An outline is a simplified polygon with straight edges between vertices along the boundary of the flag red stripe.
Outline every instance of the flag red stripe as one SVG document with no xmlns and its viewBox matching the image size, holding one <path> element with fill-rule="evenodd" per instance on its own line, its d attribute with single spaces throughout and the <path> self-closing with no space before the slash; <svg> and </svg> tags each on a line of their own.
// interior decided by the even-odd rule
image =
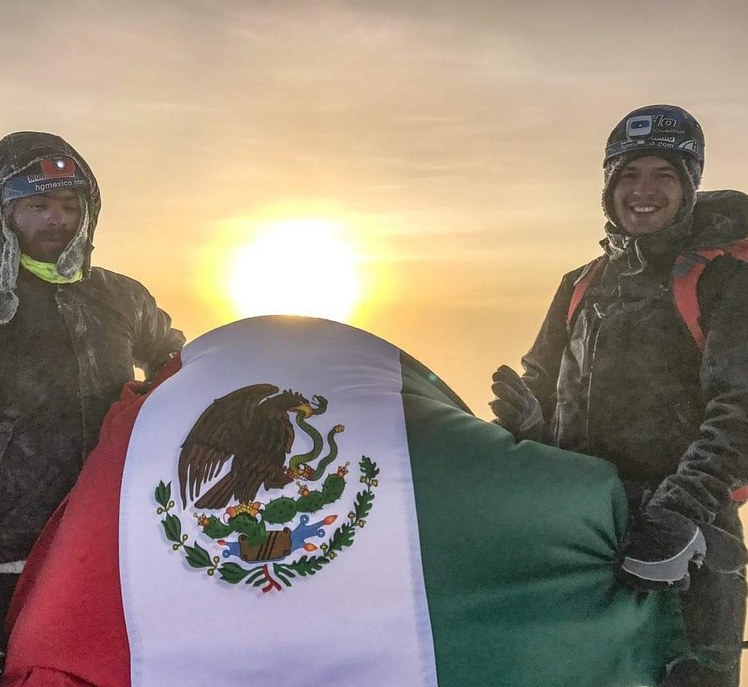
<svg viewBox="0 0 748 687">
<path fill-rule="evenodd" d="M 125 457 L 134 422 L 146 396 L 139 393 L 139 382 L 124 388 L 120 401 L 112 407 L 102 428 L 99 444 L 91 454 L 77 483 L 48 524 L 29 558 L 11 607 L 7 627 L 11 634 L 3 687 L 40 687 L 50 685 L 51 675 L 58 675 L 60 684 L 86 684 L 125 687 L 130 686 L 130 654 L 121 596 L 119 561 L 119 499 Z M 159 382 L 182 367 L 178 356 L 168 364 L 159 376 Z M 40 627 L 49 628 L 48 632 L 38 632 Z"/>
</svg>

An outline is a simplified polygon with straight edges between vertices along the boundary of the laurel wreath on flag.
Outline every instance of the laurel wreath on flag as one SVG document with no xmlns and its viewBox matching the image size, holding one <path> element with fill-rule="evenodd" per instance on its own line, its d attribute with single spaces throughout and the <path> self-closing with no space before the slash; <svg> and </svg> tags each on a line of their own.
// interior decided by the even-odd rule
<svg viewBox="0 0 748 687">
<path fill-rule="evenodd" d="M 373 489 L 377 487 L 380 470 L 375 462 L 363 455 L 359 464 L 360 472 L 360 482 L 365 485 L 365 489 L 357 493 L 352 511 L 348 513 L 348 521 L 335 530 L 328 542 L 319 545 L 323 555 L 311 556 L 305 555 L 292 563 L 267 563 L 250 568 L 231 562 L 221 564 L 221 556 L 213 556 L 196 541 L 189 543 L 189 535 L 183 533 L 181 519 L 170 511 L 176 504 L 171 498 L 171 484 L 160 481 L 154 492 L 154 497 L 158 507 L 155 513 L 165 516 L 161 521 L 167 540 L 171 542 L 173 551 L 182 549 L 187 563 L 193 568 L 205 570 L 208 576 L 214 576 L 217 571 L 220 578 L 231 584 L 245 583 L 255 588 L 259 587 L 266 593 L 272 590 L 283 590 L 278 580 L 287 587 L 292 587 L 294 578 L 314 575 L 346 548 L 352 546 L 358 528 L 363 528 L 372 508 L 375 495 Z"/>
</svg>

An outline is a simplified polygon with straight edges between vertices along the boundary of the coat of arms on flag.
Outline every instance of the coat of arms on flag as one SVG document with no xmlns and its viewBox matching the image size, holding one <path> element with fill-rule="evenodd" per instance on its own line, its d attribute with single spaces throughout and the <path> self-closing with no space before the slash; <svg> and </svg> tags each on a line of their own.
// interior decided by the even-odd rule
<svg viewBox="0 0 748 687">
<path fill-rule="evenodd" d="M 153 492 L 165 537 L 175 551 L 182 550 L 188 565 L 235 585 L 242 582 L 267 592 L 292 586 L 295 577 L 314 575 L 354 542 L 357 528 L 364 528 L 373 504 L 380 470 L 375 462 L 363 454 L 357 464 L 363 489 L 356 494 L 352 508 L 343 519 L 337 511 L 349 481 L 350 460 L 334 465 L 340 454 L 336 436 L 346 429 L 341 423 L 331 426 L 324 437 L 311 420 L 327 412 L 328 399 L 315 394 L 310 401 L 291 389 L 280 392 L 276 385 L 261 383 L 242 387 L 214 401 L 200 416 L 182 445 L 178 463 L 181 510 L 172 496 L 172 482 L 160 481 Z M 287 457 L 297 443 L 296 426 L 311 442 L 311 450 Z M 199 510 L 192 512 L 195 522 L 184 518 L 188 504 Z M 262 486 L 266 496 L 257 497 Z"/>
<path fill-rule="evenodd" d="M 244 687 L 254 685 L 325 687 L 333 682 L 364 687 L 460 687 L 464 685 L 618 687 L 656 684 L 664 666 L 688 653 L 676 595 L 657 591 L 644 597 L 617 582 L 617 551 L 629 517 L 625 491 L 612 466 L 595 458 L 528 441 L 518 442 L 505 429 L 477 418 L 438 376 L 399 348 L 362 330 L 312 318 L 262 317 L 225 325 L 188 344 L 148 387 L 127 387 L 106 418 L 96 450 L 89 457 L 76 485 L 48 525 L 28 561 L 10 612 L 10 641 L 3 687 L 150 687 L 157 685 Z"/>
</svg>

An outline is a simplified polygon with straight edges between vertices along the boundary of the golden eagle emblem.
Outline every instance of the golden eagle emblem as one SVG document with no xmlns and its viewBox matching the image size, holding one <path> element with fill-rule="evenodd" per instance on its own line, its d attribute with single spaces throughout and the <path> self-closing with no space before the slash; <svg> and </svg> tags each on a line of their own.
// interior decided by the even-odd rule
<svg viewBox="0 0 748 687">
<path fill-rule="evenodd" d="M 160 481 L 153 492 L 164 535 L 174 551 L 182 551 L 187 564 L 232 585 L 247 584 L 266 593 L 292 587 L 294 578 L 314 576 L 354 542 L 357 530 L 364 527 L 372 507 L 380 470 L 375 461 L 363 454 L 358 462 L 360 490 L 347 503 L 348 516 L 342 519 L 328 508 L 345 496 L 351 460 L 328 469 L 338 457 L 337 436 L 346 429 L 341 423 L 332 425 L 325 436 L 310 421 L 326 412 L 329 403 L 324 396 L 313 395 L 310 400 L 290 389 L 280 392 L 278 387 L 266 382 L 243 387 L 214 400 L 200 415 L 181 446 L 177 469 L 182 505 L 181 511 L 172 498 L 172 481 Z M 296 439 L 294 427 L 304 434 L 307 451 L 288 457 Z M 192 512 L 194 519 L 182 520 L 188 502 L 194 502 L 194 506 L 214 513 Z M 258 501 L 254 500 L 261 486 L 268 492 Z M 333 532 L 328 530 L 335 522 L 340 524 Z"/>
<path fill-rule="evenodd" d="M 315 412 L 308 400 L 302 395 L 289 389 L 279 393 L 278 387 L 265 383 L 241 388 L 215 400 L 201 415 L 183 443 L 179 457 L 178 472 L 182 502 L 186 506 L 188 489 L 190 500 L 200 497 L 195 503 L 198 508 L 221 509 L 234 499 L 242 503 L 252 503 L 261 485 L 267 490 L 283 488 L 294 479 L 286 472 L 285 461 L 294 441 L 294 430 L 288 413 L 299 413 L 307 418 Z M 233 458 L 229 471 L 201 496 L 201 489 L 219 473 L 228 460 Z"/>
</svg>

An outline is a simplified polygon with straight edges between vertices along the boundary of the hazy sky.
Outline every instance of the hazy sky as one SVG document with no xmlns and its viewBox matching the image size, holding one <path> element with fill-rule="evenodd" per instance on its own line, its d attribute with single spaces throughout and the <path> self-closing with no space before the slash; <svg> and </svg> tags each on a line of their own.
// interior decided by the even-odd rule
<svg viewBox="0 0 748 687">
<path fill-rule="evenodd" d="M 562 274 L 597 255 L 603 222 L 600 206 L 602 150 L 609 130 L 627 112 L 643 104 L 672 101 L 689 109 L 703 124 L 707 138 L 705 188 L 748 188 L 748 10 L 743 2 L 487 1 L 384 1 L 182 0 L 108 3 L 82 0 L 18 2 L 0 0 L 1 130 L 43 129 L 63 135 L 88 159 L 102 187 L 103 205 L 93 261 L 144 282 L 190 339 L 234 317 L 225 283 L 235 254 L 271 221 L 325 218 L 335 222 L 355 254 L 364 292 L 352 322 L 401 346 L 441 375 L 484 418 L 491 372 L 501 362 L 516 365 L 533 338 Z M 324 265 L 312 255 L 306 268 L 287 271 L 284 250 L 273 265 L 277 283 L 295 281 L 299 300 L 314 300 Z M 259 291 L 246 297 L 262 304 Z"/>
</svg>

